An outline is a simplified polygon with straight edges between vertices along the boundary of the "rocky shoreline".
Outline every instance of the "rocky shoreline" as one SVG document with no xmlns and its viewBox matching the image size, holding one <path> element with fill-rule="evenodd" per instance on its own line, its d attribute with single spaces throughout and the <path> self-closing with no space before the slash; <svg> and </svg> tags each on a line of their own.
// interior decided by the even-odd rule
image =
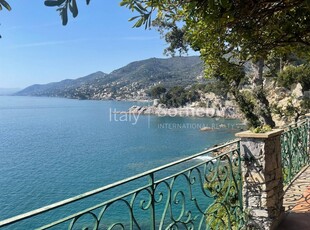
<svg viewBox="0 0 310 230">
<path fill-rule="evenodd" d="M 135 105 L 129 108 L 128 111 L 119 111 L 114 113 L 124 114 L 125 113 L 130 114 L 149 115 L 153 115 L 163 117 L 168 116 L 173 117 L 177 116 L 186 117 L 218 117 L 230 119 L 241 119 L 241 116 L 236 107 L 230 106 L 229 107 L 215 108 L 195 107 L 189 106 L 177 108 L 167 108 L 161 104 L 155 105 L 149 106 L 141 106 Z"/>
</svg>

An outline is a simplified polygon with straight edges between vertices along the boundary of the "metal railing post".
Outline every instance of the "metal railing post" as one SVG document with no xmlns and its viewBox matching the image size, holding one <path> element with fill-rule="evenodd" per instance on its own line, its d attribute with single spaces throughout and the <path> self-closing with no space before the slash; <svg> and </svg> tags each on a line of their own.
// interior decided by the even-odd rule
<svg viewBox="0 0 310 230">
<path fill-rule="evenodd" d="M 241 183 L 239 185 L 239 192 L 238 194 L 239 204 L 242 210 L 243 211 L 244 211 L 243 202 L 243 194 L 242 189 L 243 191 L 243 183 L 242 170 L 242 166 L 241 161 L 242 161 L 240 153 L 240 140 L 237 144 L 237 149 L 239 150 L 237 150 L 239 155 L 238 160 L 238 170 L 240 174 L 241 179 L 240 177 Z"/>
<path fill-rule="evenodd" d="M 310 156 L 310 113 L 308 113 L 304 116 L 306 116 L 307 122 L 308 133 L 307 138 L 307 151 Z M 309 164 L 309 161 L 308 162 Z"/>
<path fill-rule="evenodd" d="M 156 221 L 155 204 L 155 186 L 154 173 L 152 173 L 154 172 L 150 173 L 150 178 L 151 194 L 151 219 L 150 217 L 152 228 L 150 229 L 155 230 L 156 230 Z"/>
</svg>

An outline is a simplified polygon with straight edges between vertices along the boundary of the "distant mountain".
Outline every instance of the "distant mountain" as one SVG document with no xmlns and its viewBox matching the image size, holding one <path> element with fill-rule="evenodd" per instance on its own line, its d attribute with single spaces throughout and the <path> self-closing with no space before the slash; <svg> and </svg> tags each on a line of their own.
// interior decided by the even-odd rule
<svg viewBox="0 0 310 230">
<path fill-rule="evenodd" d="M 181 86 L 188 86 L 203 81 L 202 75 L 203 71 L 203 64 L 199 57 L 194 56 L 192 57 L 176 57 L 164 59 L 153 58 L 145 60 L 133 62 L 108 74 L 101 72 L 97 72 L 87 76 L 73 80 L 69 80 L 69 79 L 59 82 L 42 85 L 33 85 L 15 94 L 17 95 L 28 96 L 40 96 L 61 97 L 83 99 L 142 99 L 146 98 L 146 91 L 156 85 L 161 84 L 168 88 L 178 85 Z"/>
<path fill-rule="evenodd" d="M 0 96 L 12 95 L 13 94 L 21 90 L 17 88 L 0 88 Z"/>
<path fill-rule="evenodd" d="M 101 78 L 105 77 L 107 74 L 104 73 L 99 71 L 99 72 L 94 73 L 84 77 L 72 80 L 73 79 L 68 79 L 58 82 L 51 83 L 47 84 L 41 84 L 43 85 L 36 84 L 28 87 L 16 93 L 15 95 L 22 96 L 41 96 L 62 97 L 72 97 L 72 92 L 81 87 L 85 85 L 91 84 L 95 81 L 99 80 Z"/>
</svg>

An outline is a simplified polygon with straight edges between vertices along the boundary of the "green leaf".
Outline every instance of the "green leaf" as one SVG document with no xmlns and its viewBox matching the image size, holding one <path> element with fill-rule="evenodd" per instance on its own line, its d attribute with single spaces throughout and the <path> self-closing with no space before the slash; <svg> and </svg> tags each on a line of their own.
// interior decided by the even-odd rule
<svg viewBox="0 0 310 230">
<path fill-rule="evenodd" d="M 214 10 L 215 6 L 214 8 L 215 4 L 215 1 L 213 0 L 208 0 L 209 8 L 212 10 Z"/>
<path fill-rule="evenodd" d="M 142 16 L 135 16 L 131 18 L 127 21 L 132 21 Z"/>
<path fill-rule="evenodd" d="M 11 8 L 9 4 L 4 0 L 0 0 L 0 6 L 3 5 L 9 12 L 11 9 Z M 1 8 L 0 11 L 2 8 L 1 6 Z"/>
<path fill-rule="evenodd" d="M 230 4 L 229 0 L 220 0 L 220 3 L 222 7 L 226 9 L 230 8 L 231 4 Z"/>
<path fill-rule="evenodd" d="M 133 6 L 135 7 L 133 8 L 141 14 L 144 14 L 144 11 L 143 11 L 139 8 L 137 6 Z"/>
<path fill-rule="evenodd" d="M 143 24 L 144 20 L 143 18 L 140 18 L 134 25 L 133 27 L 139 27 Z"/>
<path fill-rule="evenodd" d="M 74 18 L 78 15 L 78 10 L 76 2 L 76 0 L 71 0 L 71 3 L 69 4 L 69 8 Z"/>
<path fill-rule="evenodd" d="M 65 2 L 67 0 L 55 0 L 57 1 L 53 0 L 45 0 L 44 4 L 47 6 L 51 7 L 55 6 L 59 6 Z"/>
<path fill-rule="evenodd" d="M 121 1 L 119 5 L 122 6 L 128 5 L 128 1 L 124 0 L 122 2 Z"/>
<path fill-rule="evenodd" d="M 137 2 L 136 4 L 138 8 L 142 11 L 146 11 L 145 7 L 144 7 L 139 3 Z"/>
<path fill-rule="evenodd" d="M 60 15 L 61 13 L 62 23 L 64 26 L 67 25 L 68 21 L 67 8 L 68 7 L 64 7 L 64 9 L 63 7 L 61 11 Z"/>
<path fill-rule="evenodd" d="M 151 13 L 148 17 L 148 27 L 150 28 L 152 24 L 152 22 Z M 146 28 L 147 28 L 147 27 L 146 26 Z"/>
</svg>

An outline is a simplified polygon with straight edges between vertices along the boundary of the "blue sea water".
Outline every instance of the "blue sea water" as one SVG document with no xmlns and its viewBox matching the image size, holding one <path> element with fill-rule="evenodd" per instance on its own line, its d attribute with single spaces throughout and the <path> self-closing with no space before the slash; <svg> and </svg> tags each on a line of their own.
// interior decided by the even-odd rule
<svg viewBox="0 0 310 230">
<path fill-rule="evenodd" d="M 125 111 L 132 105 L 138 103 L 111 101 L 87 101 L 53 98 L 31 97 L 17 97 L 1 96 L 0 102 L 0 220 L 4 219 L 74 196 L 176 160 L 203 150 L 218 143 L 227 141 L 234 138 L 234 133 L 238 131 L 235 126 L 241 121 L 210 118 L 141 116 L 135 117 L 126 114 L 114 114 L 113 111 Z M 219 127 L 220 124 L 226 124 L 229 128 L 222 128 L 207 132 L 202 132 L 198 129 L 204 126 Z"/>
</svg>

